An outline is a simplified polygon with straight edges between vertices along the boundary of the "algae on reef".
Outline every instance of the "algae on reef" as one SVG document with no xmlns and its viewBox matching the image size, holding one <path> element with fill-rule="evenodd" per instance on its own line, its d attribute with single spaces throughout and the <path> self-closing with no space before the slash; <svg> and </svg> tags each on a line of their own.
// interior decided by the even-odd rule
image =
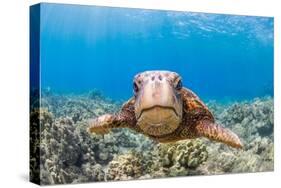
<svg viewBox="0 0 281 188">
<path fill-rule="evenodd" d="M 45 185 L 50 184 L 76 183 L 80 182 L 141 179 L 159 177 L 167 177 L 189 175 L 220 174 L 227 173 L 248 172 L 269 171 L 274 169 L 273 128 L 273 98 L 262 98 L 233 104 L 226 106 L 213 101 L 207 104 L 211 109 L 219 122 L 237 133 L 244 143 L 244 150 L 233 149 L 223 144 L 214 142 L 204 139 L 187 140 L 169 144 L 159 144 L 142 135 L 126 129 L 115 129 L 107 135 L 90 135 L 87 131 L 87 120 L 103 114 L 116 112 L 121 108 L 121 103 L 104 97 L 100 92 L 94 91 L 87 94 L 75 95 L 59 95 L 49 91 L 42 94 L 41 107 L 30 113 L 40 125 L 40 133 L 35 131 L 31 134 L 40 134 L 40 141 L 32 141 L 37 144 L 33 151 L 35 160 L 38 148 L 40 151 L 40 175 L 40 182 Z M 34 172 L 38 168 L 35 161 L 31 168 Z M 38 126 L 38 123 L 32 123 L 31 128 Z M 38 122 L 35 117 L 39 117 Z"/>
</svg>

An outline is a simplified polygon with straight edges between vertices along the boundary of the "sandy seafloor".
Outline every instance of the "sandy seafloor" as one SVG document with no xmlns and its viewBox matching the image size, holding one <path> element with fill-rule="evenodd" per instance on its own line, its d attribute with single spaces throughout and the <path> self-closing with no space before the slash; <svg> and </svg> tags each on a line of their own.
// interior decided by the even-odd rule
<svg viewBox="0 0 281 188">
<path fill-rule="evenodd" d="M 198 175 L 208 175 L 253 172 L 270 171 L 274 170 L 273 98 L 268 96 L 237 102 L 225 104 L 215 101 L 204 101 L 212 112 L 217 121 L 237 134 L 241 139 L 244 145 L 244 150 L 235 149 L 220 143 L 213 142 L 203 138 L 182 141 L 171 144 L 160 144 L 153 141 L 144 136 L 127 129 L 115 129 L 109 134 L 103 136 L 94 134 L 90 135 L 87 131 L 87 120 L 104 114 L 117 112 L 124 101 L 114 101 L 103 96 L 100 92 L 96 91 L 80 94 L 58 94 L 47 90 L 42 93 L 41 107 L 31 111 L 31 137 L 40 139 L 31 139 L 31 143 L 36 147 L 31 147 L 31 180 L 40 180 L 40 184 L 58 184 L 88 182 L 155 178 L 166 177 Z M 33 101 L 35 106 L 40 101 Z M 40 124 L 40 131 L 38 127 L 38 120 Z"/>
</svg>

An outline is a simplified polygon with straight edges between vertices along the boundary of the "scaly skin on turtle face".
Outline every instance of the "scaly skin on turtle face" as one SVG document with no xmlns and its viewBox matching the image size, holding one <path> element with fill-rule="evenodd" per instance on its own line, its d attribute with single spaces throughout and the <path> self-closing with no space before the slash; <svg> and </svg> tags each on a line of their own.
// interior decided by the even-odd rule
<svg viewBox="0 0 281 188">
<path fill-rule="evenodd" d="M 215 141 L 221 142 L 236 148 L 242 148 L 242 143 L 236 134 L 225 128 L 215 123 L 213 115 L 199 98 L 191 91 L 186 88 L 182 87 L 181 77 L 177 73 L 168 71 L 146 71 L 135 76 L 133 84 L 134 88 L 134 96 L 123 105 L 122 109 L 118 113 L 113 115 L 109 114 L 104 115 L 89 121 L 89 132 L 99 134 L 106 134 L 113 128 L 130 128 L 155 140 L 162 143 L 169 142 L 173 142 L 181 140 L 201 137 L 205 137 Z"/>
</svg>

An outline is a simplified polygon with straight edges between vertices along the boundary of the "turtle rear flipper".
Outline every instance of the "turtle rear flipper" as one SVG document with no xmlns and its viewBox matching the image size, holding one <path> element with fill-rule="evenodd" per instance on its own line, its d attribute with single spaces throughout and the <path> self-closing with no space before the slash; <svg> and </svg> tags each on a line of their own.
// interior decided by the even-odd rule
<svg viewBox="0 0 281 188">
<path fill-rule="evenodd" d="M 203 120 L 205 121 L 201 121 L 196 127 L 196 133 L 198 136 L 202 136 L 215 141 L 221 142 L 236 148 L 243 148 L 243 145 L 238 136 L 234 133 L 228 129 L 221 126 L 217 124 L 207 120 Z"/>
</svg>

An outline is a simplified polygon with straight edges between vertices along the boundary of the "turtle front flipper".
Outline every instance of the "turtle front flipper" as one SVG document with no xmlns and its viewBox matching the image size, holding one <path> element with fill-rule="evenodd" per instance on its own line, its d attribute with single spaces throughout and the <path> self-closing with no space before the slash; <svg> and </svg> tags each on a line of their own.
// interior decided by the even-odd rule
<svg viewBox="0 0 281 188">
<path fill-rule="evenodd" d="M 109 133 L 110 130 L 113 126 L 115 122 L 116 124 L 116 116 L 110 114 L 106 114 L 97 118 L 89 120 L 89 127 L 88 129 L 90 133 L 103 134 L 105 134 Z"/>
<path fill-rule="evenodd" d="M 122 115 L 122 114 L 113 115 L 111 114 L 106 114 L 91 120 L 89 120 L 89 127 L 88 129 L 90 133 L 102 134 L 106 134 L 110 132 L 111 129 L 116 128 L 130 128 L 128 121 Z"/>
<path fill-rule="evenodd" d="M 106 114 L 98 117 L 94 119 L 89 120 L 88 124 L 89 124 L 88 132 L 92 133 L 101 134 L 105 134 L 109 133 L 111 129 L 116 128 L 129 128 L 134 129 L 135 126 L 134 126 L 136 122 L 134 112 L 134 100 L 132 97 L 130 100 L 125 103 L 122 107 L 120 112 L 116 114 Z"/>
<path fill-rule="evenodd" d="M 202 136 L 208 138 L 208 139 L 224 143 L 230 146 L 237 148 L 241 148 L 243 147 L 242 143 L 237 135 L 228 129 L 225 128 L 217 124 L 207 120 L 203 120 L 195 127 L 196 135 L 198 136 Z"/>
</svg>

